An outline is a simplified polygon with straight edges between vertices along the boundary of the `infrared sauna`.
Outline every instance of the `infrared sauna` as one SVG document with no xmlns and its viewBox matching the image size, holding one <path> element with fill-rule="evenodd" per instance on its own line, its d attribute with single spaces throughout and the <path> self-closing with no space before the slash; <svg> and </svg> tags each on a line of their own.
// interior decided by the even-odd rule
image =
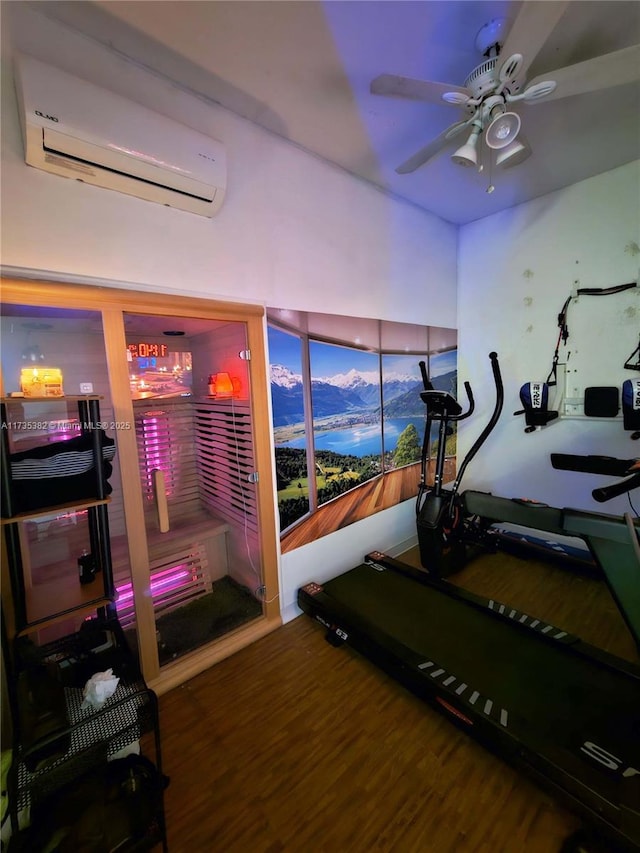
<svg viewBox="0 0 640 853">
<path fill-rule="evenodd" d="M 152 600 L 159 657 L 161 666 L 262 615 L 264 589 L 259 542 L 255 481 L 257 476 L 253 447 L 246 329 L 243 323 L 125 313 L 124 320 L 127 346 L 126 353 L 150 571 L 150 596 Z M 131 584 L 127 580 L 126 562 L 115 558 L 114 571 L 119 596 L 116 606 L 124 627 L 136 624 Z"/>
<path fill-rule="evenodd" d="M 57 598 L 62 602 L 81 596 L 90 607 L 103 606 L 115 613 L 141 663 L 146 680 L 162 692 L 280 625 L 276 562 L 276 533 L 262 308 L 196 299 L 49 283 L 4 280 L 2 310 L 2 394 L 13 422 L 29 424 L 12 432 L 10 452 L 20 458 L 35 447 L 37 471 L 62 471 L 72 449 L 82 455 L 83 431 L 77 399 L 98 400 L 107 490 L 105 501 L 108 526 L 109 583 L 104 582 L 90 547 L 90 518 L 75 494 L 67 497 L 68 479 L 46 479 L 47 503 L 55 507 L 52 513 L 21 521 L 20 535 L 26 555 L 26 583 L 35 598 Z M 60 603 L 60 624 L 46 630 L 68 632 L 79 627 L 65 623 L 66 606 Z M 24 406 L 27 394 L 38 394 L 37 402 Z"/>
</svg>

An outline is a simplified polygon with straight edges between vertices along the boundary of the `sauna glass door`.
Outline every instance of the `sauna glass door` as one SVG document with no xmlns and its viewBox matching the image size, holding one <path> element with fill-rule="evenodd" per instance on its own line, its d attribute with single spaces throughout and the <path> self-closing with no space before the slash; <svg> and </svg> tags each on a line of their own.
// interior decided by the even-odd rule
<svg viewBox="0 0 640 853">
<path fill-rule="evenodd" d="M 247 352 L 246 327 L 243 322 L 125 313 L 124 318 L 127 364 L 137 447 L 139 481 L 144 508 L 144 523 L 149 562 L 145 593 L 152 601 L 159 662 L 161 668 L 263 615 L 263 585 L 260 555 Z M 124 625 L 135 626 L 136 614 L 130 579 L 124 578 L 117 610 Z"/>
</svg>

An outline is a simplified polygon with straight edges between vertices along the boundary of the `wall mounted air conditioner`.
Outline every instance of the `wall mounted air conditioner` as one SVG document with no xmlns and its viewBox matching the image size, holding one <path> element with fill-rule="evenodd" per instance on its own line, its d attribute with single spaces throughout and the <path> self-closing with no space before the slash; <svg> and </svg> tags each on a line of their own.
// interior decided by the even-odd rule
<svg viewBox="0 0 640 853">
<path fill-rule="evenodd" d="M 16 84 L 27 164 L 46 171 L 208 217 L 212 217 L 221 207 L 226 185 L 226 164 L 225 151 L 221 143 L 127 99 L 25 55 L 16 59 Z"/>
</svg>

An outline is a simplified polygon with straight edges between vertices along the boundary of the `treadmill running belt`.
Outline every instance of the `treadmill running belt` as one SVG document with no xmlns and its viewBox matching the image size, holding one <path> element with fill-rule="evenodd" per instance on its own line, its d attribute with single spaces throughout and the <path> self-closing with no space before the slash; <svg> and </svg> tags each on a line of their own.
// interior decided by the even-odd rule
<svg viewBox="0 0 640 853">
<path fill-rule="evenodd" d="M 542 642 L 535 632 L 514 630 L 512 625 L 462 601 L 442 594 L 391 571 L 380 572 L 364 564 L 322 586 L 326 594 L 357 609 L 358 616 L 401 643 L 417 655 L 446 666 L 447 671 L 471 686 L 481 685 L 483 696 L 523 718 L 534 719 L 538 729 L 570 728 L 575 709 L 580 708 L 581 730 L 590 719 L 596 727 L 606 712 L 607 726 L 616 742 L 630 739 L 633 733 L 630 727 L 635 717 L 635 740 L 640 734 L 640 687 L 629 680 L 621 679 L 616 671 L 575 655 L 562 645 Z M 611 726 L 612 715 L 619 722 Z M 598 740 L 594 731 L 592 740 Z"/>
<path fill-rule="evenodd" d="M 499 603 L 477 604 L 441 590 L 449 584 L 423 585 L 390 568 L 365 563 L 321 585 L 308 585 L 299 592 L 299 606 L 312 615 L 320 616 L 325 625 L 337 626 L 354 646 L 408 685 L 402 673 L 410 672 L 414 690 L 417 678 L 430 682 L 428 688 L 450 698 L 455 709 L 478 723 L 490 724 L 498 733 L 496 739 L 510 737 L 526 745 L 526 764 L 557 784 L 561 777 L 573 799 L 581 799 L 593 811 L 612 813 L 606 819 L 617 823 L 618 803 L 635 802 L 640 770 L 640 679 L 634 667 L 603 654 L 591 656 L 580 641 L 536 618 L 503 606 L 503 615 L 498 614 Z M 636 815 L 640 801 L 631 807 Z"/>
</svg>

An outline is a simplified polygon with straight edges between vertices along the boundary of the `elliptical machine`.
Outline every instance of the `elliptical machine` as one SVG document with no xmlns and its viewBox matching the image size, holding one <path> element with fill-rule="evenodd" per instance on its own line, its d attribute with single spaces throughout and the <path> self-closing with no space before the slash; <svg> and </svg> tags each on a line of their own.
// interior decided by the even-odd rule
<svg viewBox="0 0 640 853">
<path fill-rule="evenodd" d="M 416 507 L 418 541 L 421 565 L 436 577 L 446 577 L 460 570 L 475 555 L 509 548 L 514 543 L 495 525 L 506 523 L 550 534 L 577 538 L 583 541 L 590 556 L 583 560 L 572 560 L 575 567 L 591 575 L 604 576 L 640 648 L 640 592 L 638 586 L 638 561 L 634 554 L 638 549 L 637 526 L 630 517 L 612 516 L 566 508 L 560 509 L 530 500 L 495 496 L 488 492 L 466 491 L 460 495 L 460 484 L 466 468 L 496 425 L 503 407 L 504 393 L 497 353 L 491 352 L 490 357 L 496 393 L 496 401 L 491 418 L 466 455 L 451 488 L 443 488 L 446 437 L 452 433 L 452 424 L 469 417 L 475 409 L 474 398 L 468 381 L 464 385 L 469 404 L 466 412 L 449 392 L 434 389 L 422 361 L 420 367 L 425 388 L 420 397 L 428 408 L 422 452 L 421 476 Z M 622 482 L 594 490 L 591 495 L 597 502 L 603 502 L 640 486 L 640 473 L 632 470 L 633 460 L 619 460 L 608 457 L 585 457 L 563 454 L 550 454 L 554 468 L 626 477 Z M 439 440 L 433 488 L 426 485 L 429 440 L 433 422 L 439 423 Z M 565 562 L 566 557 L 551 549 L 544 556 Z"/>
<path fill-rule="evenodd" d="M 425 362 L 419 362 L 424 388 L 420 395 L 427 408 L 427 414 L 421 458 L 421 472 L 416 507 L 418 543 L 421 563 L 430 573 L 439 577 L 446 577 L 460 570 L 469 558 L 468 549 L 470 541 L 485 549 L 489 546 L 486 531 L 489 525 L 476 524 L 470 530 L 470 519 L 466 517 L 459 496 L 459 487 L 466 468 L 491 433 L 499 419 L 504 404 L 504 392 L 497 352 L 491 352 L 489 356 L 496 390 L 496 401 L 491 418 L 468 452 L 459 468 L 455 481 L 450 489 L 444 489 L 443 484 L 447 437 L 453 433 L 453 425 L 469 417 L 476 407 L 470 383 L 465 381 L 464 386 L 469 403 L 466 412 L 451 393 L 435 389 L 427 373 Z M 438 422 L 438 444 L 433 487 L 427 486 L 428 452 L 432 426 Z"/>
</svg>

